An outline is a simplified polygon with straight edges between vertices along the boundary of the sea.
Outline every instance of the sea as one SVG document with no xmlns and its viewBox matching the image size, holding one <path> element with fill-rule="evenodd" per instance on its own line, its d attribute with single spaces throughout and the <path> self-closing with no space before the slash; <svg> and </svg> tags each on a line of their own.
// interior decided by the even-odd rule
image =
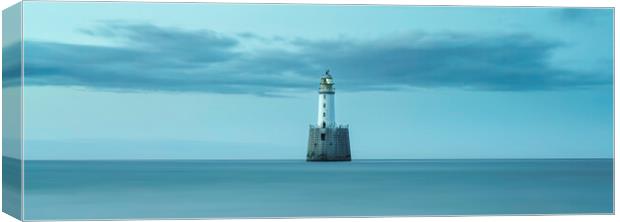
<svg viewBox="0 0 620 222">
<path fill-rule="evenodd" d="M 613 159 L 439 159 L 435 160 L 354 160 L 350 162 L 306 162 L 302 160 L 127 160 L 93 161 L 27 160 L 25 164 L 24 220 L 142 219 L 224 218 L 337 217 L 424 216 L 579 214 L 613 214 Z"/>
</svg>

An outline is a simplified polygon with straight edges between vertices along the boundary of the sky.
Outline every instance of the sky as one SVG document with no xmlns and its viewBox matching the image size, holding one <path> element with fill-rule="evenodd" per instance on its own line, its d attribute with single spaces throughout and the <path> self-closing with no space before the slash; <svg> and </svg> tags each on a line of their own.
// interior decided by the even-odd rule
<svg viewBox="0 0 620 222">
<path fill-rule="evenodd" d="M 318 78 L 329 68 L 336 82 L 336 122 L 350 125 L 352 159 L 502 158 L 612 158 L 613 151 L 613 10 L 608 8 L 428 7 L 405 6 L 173 3 L 43 2 L 24 2 L 24 55 L 25 59 L 24 128 L 25 159 L 305 159 L 308 125 L 316 122 Z M 16 82 L 4 79 L 6 87 Z"/>
</svg>

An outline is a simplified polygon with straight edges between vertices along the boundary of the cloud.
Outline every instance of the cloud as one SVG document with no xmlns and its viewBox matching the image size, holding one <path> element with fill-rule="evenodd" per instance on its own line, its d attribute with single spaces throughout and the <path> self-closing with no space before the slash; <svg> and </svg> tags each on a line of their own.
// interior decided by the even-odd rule
<svg viewBox="0 0 620 222">
<path fill-rule="evenodd" d="M 519 34 L 490 36 L 456 33 L 413 33 L 376 39 L 364 40 L 344 38 L 317 40 L 299 39 L 273 39 L 250 33 L 227 35 L 208 30 L 187 30 L 144 24 L 133 24 L 116 21 L 103 23 L 95 28 L 79 30 L 84 34 L 119 42 L 119 46 L 102 46 L 30 41 L 25 42 L 25 74 L 28 85 L 42 85 L 80 86 L 102 90 L 134 91 L 203 92 L 277 96 L 289 91 L 316 89 L 317 79 L 326 68 L 331 68 L 340 90 L 396 90 L 412 87 L 455 87 L 474 90 L 556 90 L 588 87 L 611 84 L 612 72 L 610 67 L 607 73 L 588 73 L 573 71 L 551 66 L 547 61 L 554 50 L 563 46 L 559 43 L 541 40 L 529 35 Z M 243 40 L 247 38 L 278 42 L 275 44 L 264 44 L 260 47 L 246 47 Z"/>
<path fill-rule="evenodd" d="M 17 42 L 3 47 L 2 51 L 3 55 L 2 60 L 2 69 L 3 87 L 11 86 L 16 85 L 22 85 L 20 80 L 21 76 L 21 42 Z"/>
<path fill-rule="evenodd" d="M 613 10 L 609 10 L 612 8 L 566 8 L 559 10 L 554 10 L 553 12 L 560 20 L 570 24 L 576 24 L 595 25 L 603 23 L 609 23 L 610 27 L 612 24 L 608 22 L 613 20 Z"/>
<path fill-rule="evenodd" d="M 367 42 L 356 43 L 352 41 L 329 41 L 300 43 L 316 64 L 333 64 L 334 70 L 338 70 L 339 77 L 344 77 L 363 89 L 366 84 L 377 86 L 395 86 L 402 85 L 416 87 L 455 87 L 478 90 L 546 90 L 585 87 L 611 83 L 612 72 L 599 75 L 566 70 L 550 66 L 547 61 L 554 49 L 562 46 L 561 44 L 539 40 L 527 35 L 480 36 L 463 34 L 446 33 L 442 34 L 415 34 Z"/>
</svg>

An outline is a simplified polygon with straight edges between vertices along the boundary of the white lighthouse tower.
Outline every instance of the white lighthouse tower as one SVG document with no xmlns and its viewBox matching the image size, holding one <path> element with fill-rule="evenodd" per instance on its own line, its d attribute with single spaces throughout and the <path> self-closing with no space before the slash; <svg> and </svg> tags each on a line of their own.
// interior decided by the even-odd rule
<svg viewBox="0 0 620 222">
<path fill-rule="evenodd" d="M 333 127 L 335 126 L 335 108 L 334 104 L 335 100 L 335 90 L 333 86 L 334 82 L 332 77 L 329 73 L 328 69 L 325 74 L 321 77 L 320 81 L 318 111 L 317 126 L 322 128 Z"/>
<path fill-rule="evenodd" d="M 318 106 L 318 116 L 316 125 L 311 125 L 309 131 L 307 161 L 351 161 L 348 125 L 338 125 L 335 120 L 335 94 L 334 81 L 328 70 L 320 79 Z"/>
</svg>

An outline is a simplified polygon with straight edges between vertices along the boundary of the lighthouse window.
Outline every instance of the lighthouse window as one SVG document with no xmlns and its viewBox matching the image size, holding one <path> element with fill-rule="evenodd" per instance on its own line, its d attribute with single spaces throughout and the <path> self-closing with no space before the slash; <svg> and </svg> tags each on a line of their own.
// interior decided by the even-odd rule
<svg viewBox="0 0 620 222">
<path fill-rule="evenodd" d="M 323 113 L 323 117 L 327 116 L 326 115 L 324 111 Z"/>
<path fill-rule="evenodd" d="M 324 100 L 326 97 L 326 95 L 324 93 L 323 96 Z"/>
<path fill-rule="evenodd" d="M 325 102 L 324 104 L 323 102 L 323 108 L 327 107 L 326 106 Z"/>
</svg>

